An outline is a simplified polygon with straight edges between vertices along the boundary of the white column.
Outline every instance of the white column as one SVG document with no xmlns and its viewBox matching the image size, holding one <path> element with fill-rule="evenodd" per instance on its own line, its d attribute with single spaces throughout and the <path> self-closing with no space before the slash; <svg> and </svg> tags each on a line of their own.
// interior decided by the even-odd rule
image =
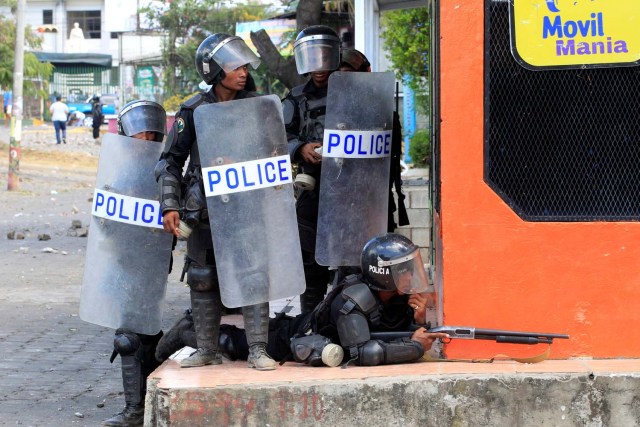
<svg viewBox="0 0 640 427">
<path fill-rule="evenodd" d="M 379 31 L 379 9 L 377 0 L 355 0 L 355 48 L 365 54 L 371 63 L 372 67 L 372 71 L 379 71 L 379 63 L 378 59 L 380 54 Z"/>
</svg>

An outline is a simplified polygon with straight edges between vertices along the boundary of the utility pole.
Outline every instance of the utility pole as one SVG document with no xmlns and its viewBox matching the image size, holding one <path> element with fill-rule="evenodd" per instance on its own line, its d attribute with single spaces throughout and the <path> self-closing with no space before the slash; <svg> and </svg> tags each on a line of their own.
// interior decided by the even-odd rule
<svg viewBox="0 0 640 427">
<path fill-rule="evenodd" d="M 13 100 L 10 130 L 9 167 L 8 174 L 8 190 L 18 190 L 19 184 L 19 165 L 21 154 L 21 149 L 20 145 L 21 141 L 23 106 L 23 82 L 24 60 L 24 17 L 26 0 L 17 0 L 15 49 L 14 64 L 13 95 Z"/>
</svg>

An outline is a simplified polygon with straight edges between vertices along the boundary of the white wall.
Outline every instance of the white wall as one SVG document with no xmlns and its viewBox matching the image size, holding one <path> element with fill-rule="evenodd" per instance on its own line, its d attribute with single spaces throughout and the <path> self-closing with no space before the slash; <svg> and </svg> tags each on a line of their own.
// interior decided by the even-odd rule
<svg viewBox="0 0 640 427">
<path fill-rule="evenodd" d="M 106 0 L 68 0 L 64 1 L 52 0 L 28 0 L 25 11 L 25 24 L 30 25 L 34 30 L 43 23 L 43 10 L 53 10 L 53 25 L 58 26 L 58 33 L 38 33 L 43 40 L 42 51 L 62 53 L 67 52 L 69 31 L 73 26 L 73 22 L 67 22 L 67 11 L 86 11 L 97 10 L 101 11 L 101 23 L 102 33 L 100 39 L 90 39 L 85 37 L 84 43 L 87 53 L 112 54 L 114 66 L 119 65 L 119 50 L 118 39 L 112 39 L 111 34 L 107 29 L 104 4 Z M 161 55 L 161 37 L 150 35 L 139 36 L 131 33 L 125 33 L 123 37 L 123 56 L 124 60 L 146 56 Z M 0 14 L 13 18 L 8 7 L 0 7 Z M 135 0 L 128 0 L 135 3 Z"/>
</svg>

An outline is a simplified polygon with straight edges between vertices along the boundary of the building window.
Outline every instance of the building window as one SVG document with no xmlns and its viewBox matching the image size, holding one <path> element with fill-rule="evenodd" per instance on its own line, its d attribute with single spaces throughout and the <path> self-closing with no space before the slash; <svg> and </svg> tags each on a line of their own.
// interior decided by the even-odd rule
<svg viewBox="0 0 640 427">
<path fill-rule="evenodd" d="M 75 23 L 78 23 L 83 32 L 85 39 L 101 39 L 101 11 L 69 11 L 67 14 L 67 19 L 68 37 Z"/>
<path fill-rule="evenodd" d="M 43 10 L 43 20 L 42 24 L 45 25 L 52 25 L 53 23 L 53 10 Z"/>
</svg>

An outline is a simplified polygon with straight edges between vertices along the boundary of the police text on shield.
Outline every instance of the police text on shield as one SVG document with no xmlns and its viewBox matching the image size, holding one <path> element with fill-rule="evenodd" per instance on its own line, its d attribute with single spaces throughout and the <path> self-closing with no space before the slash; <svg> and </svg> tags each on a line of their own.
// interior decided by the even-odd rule
<svg viewBox="0 0 640 427">
<path fill-rule="evenodd" d="M 252 190 L 292 183 L 292 174 L 290 158 L 288 155 L 274 157 L 203 168 L 202 172 L 206 197 L 215 196 Z"/>
<path fill-rule="evenodd" d="M 356 158 L 380 158 L 390 156 L 392 130 L 363 131 L 365 130 L 331 130 L 325 129 L 323 141 L 323 157 Z"/>
<path fill-rule="evenodd" d="M 92 213 L 94 216 L 120 222 L 141 226 L 157 228 L 163 228 L 162 221 L 162 215 L 160 209 L 159 202 L 155 200 L 150 200 L 127 196 L 112 192 L 100 189 L 95 189 L 93 200 Z"/>
</svg>

